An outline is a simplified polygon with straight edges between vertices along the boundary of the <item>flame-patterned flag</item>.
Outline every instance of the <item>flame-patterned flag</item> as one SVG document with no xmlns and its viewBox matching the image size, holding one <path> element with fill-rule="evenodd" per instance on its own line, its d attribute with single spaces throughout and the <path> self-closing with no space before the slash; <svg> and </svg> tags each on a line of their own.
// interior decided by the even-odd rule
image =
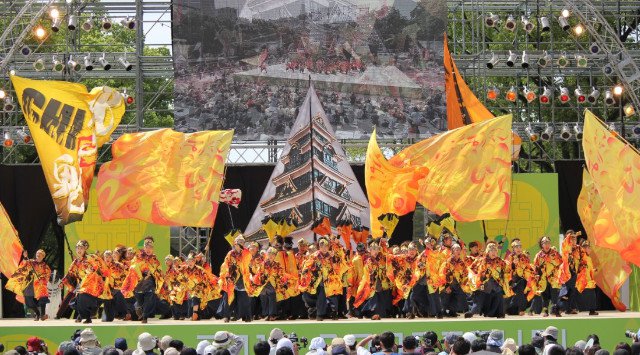
<svg viewBox="0 0 640 355">
<path fill-rule="evenodd" d="M 13 75 L 11 80 L 37 150 L 49 189 L 51 193 L 58 217 L 58 224 L 64 225 L 81 219 L 87 205 L 97 159 L 97 149 L 109 140 L 112 133 L 118 125 L 125 111 L 123 96 L 109 87 L 98 87 L 89 92 L 85 86 L 80 84 L 60 81 L 47 81 L 27 79 Z"/>
<path fill-rule="evenodd" d="M 8 278 L 15 272 L 19 265 L 23 251 L 23 247 L 19 239 L 18 234 L 11 221 L 4 207 L 0 203 L 0 248 L 3 252 L 3 255 L 0 259 L 0 272 Z"/>
<path fill-rule="evenodd" d="M 606 208 L 605 212 L 601 211 L 601 215 L 608 210 L 610 218 L 601 218 L 596 226 L 597 230 L 596 234 L 604 237 L 595 240 L 598 246 L 614 250 L 626 261 L 640 266 L 640 209 L 640 155 L 636 149 L 616 133 L 609 130 L 605 124 L 589 111 L 585 112 L 583 146 L 585 154 L 586 166 L 599 197 Z"/>
<path fill-rule="evenodd" d="M 220 191 L 223 181 L 225 164 L 233 136 L 233 131 L 206 131 L 187 134 L 176 132 L 170 129 L 122 135 L 112 146 L 113 161 L 103 164 L 100 170 L 97 184 L 98 202 L 102 219 L 106 221 L 117 219 L 133 218 L 164 226 L 182 226 L 209 227 L 213 225 L 218 208 Z"/>
<path fill-rule="evenodd" d="M 626 306 L 621 300 L 619 291 L 630 275 L 631 269 L 628 263 L 622 259 L 618 252 L 604 246 L 609 242 L 620 238 L 619 233 L 612 220 L 612 216 L 600 197 L 588 171 L 584 169 L 582 188 L 579 196 L 577 206 L 580 217 L 590 243 L 592 252 L 591 256 L 596 269 L 594 276 L 596 283 L 611 300 L 616 309 L 622 311 L 626 310 Z"/>
<path fill-rule="evenodd" d="M 236 208 L 238 208 L 242 198 L 242 191 L 239 189 L 223 189 L 220 194 L 220 202 L 225 203 Z"/>
<path fill-rule="evenodd" d="M 370 204 L 371 228 L 372 235 L 379 237 L 382 233 L 380 222 L 377 217 L 386 213 L 394 213 L 400 216 L 415 210 L 416 201 L 437 214 L 449 213 L 457 221 L 472 221 L 484 219 L 507 219 L 511 193 L 511 114 L 492 119 L 478 122 L 434 136 L 408 147 L 389 160 L 385 158 L 377 144 L 374 131 L 368 146 L 365 167 L 365 181 Z"/>
</svg>

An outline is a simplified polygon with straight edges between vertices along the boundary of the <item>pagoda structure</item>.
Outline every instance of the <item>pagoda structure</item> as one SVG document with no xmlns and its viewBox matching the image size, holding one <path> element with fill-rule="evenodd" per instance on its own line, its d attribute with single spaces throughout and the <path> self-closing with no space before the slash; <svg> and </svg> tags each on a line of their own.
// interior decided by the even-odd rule
<svg viewBox="0 0 640 355">
<path fill-rule="evenodd" d="M 291 234 L 295 244 L 302 238 L 311 242 L 315 237 L 310 227 L 315 220 L 328 217 L 334 228 L 337 221 L 350 220 L 354 226 L 362 226 L 369 227 L 369 219 L 368 202 L 346 159 L 344 151 L 335 137 L 334 133 L 313 87 L 311 86 L 292 129 L 286 145 L 259 203 L 245 232 L 246 239 L 258 241 L 267 241 L 267 236 L 261 229 L 263 217 L 270 216 L 275 219 L 290 218 L 298 223 L 298 229 Z"/>
</svg>

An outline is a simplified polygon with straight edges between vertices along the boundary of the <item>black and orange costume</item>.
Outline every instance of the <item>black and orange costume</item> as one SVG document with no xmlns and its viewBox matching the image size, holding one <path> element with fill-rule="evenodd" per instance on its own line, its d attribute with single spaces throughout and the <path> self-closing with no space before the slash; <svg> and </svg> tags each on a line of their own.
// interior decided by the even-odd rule
<svg viewBox="0 0 640 355">
<path fill-rule="evenodd" d="M 519 239 L 514 239 L 511 244 L 512 249 L 505 259 L 505 262 L 511 274 L 511 278 L 509 281 L 511 290 L 513 291 L 513 296 L 507 300 L 507 314 L 514 315 L 524 315 L 528 303 L 525 293 L 529 280 L 533 277 L 529 255 L 522 251 L 522 246 Z"/>
<path fill-rule="evenodd" d="M 146 323 L 148 318 L 154 317 L 157 303 L 157 296 L 160 292 L 162 285 L 160 281 L 162 277 L 159 261 L 153 252 L 153 238 L 147 237 L 144 241 L 144 248 L 138 251 L 136 255 L 131 261 L 129 271 L 123 283 L 121 290 L 125 298 L 135 296 L 135 312 L 142 323 Z"/>
<path fill-rule="evenodd" d="M 472 317 L 475 314 L 483 314 L 490 317 L 504 318 L 504 297 L 512 297 L 512 292 L 509 286 L 510 275 L 509 270 L 506 264 L 498 255 L 497 245 L 492 243 L 487 245 L 486 255 L 484 257 L 477 259 L 476 273 L 470 281 L 470 288 L 473 292 L 473 304 L 469 312 L 465 313 L 466 318 Z"/>
<path fill-rule="evenodd" d="M 576 281 L 576 289 L 580 294 L 581 303 L 583 308 L 589 311 L 589 315 L 598 315 L 597 308 L 597 304 L 595 292 L 596 283 L 595 276 L 596 269 L 590 256 L 591 252 L 591 247 L 589 241 L 585 240 L 579 245 L 582 249 L 581 258 L 578 265 Z"/>
<path fill-rule="evenodd" d="M 266 256 L 259 268 L 252 276 L 252 282 L 255 286 L 255 292 L 259 294 L 263 315 L 270 321 L 276 321 L 278 313 L 278 303 L 286 300 L 290 297 L 291 289 L 297 289 L 297 278 L 293 277 L 283 268 L 281 263 L 277 260 L 278 252 L 275 248 L 271 247 L 267 251 Z"/>
<path fill-rule="evenodd" d="M 49 294 L 47 286 L 51 273 L 50 267 L 44 262 L 45 252 L 39 249 L 36 253 L 36 259 L 25 259 L 21 261 L 17 269 L 12 275 L 7 282 L 6 288 L 15 293 L 17 298 L 23 297 L 25 305 L 34 311 L 34 320 L 46 320 L 47 316 L 45 312 L 47 303 L 49 303 Z M 26 252 L 22 255 L 26 258 Z"/>
<path fill-rule="evenodd" d="M 367 315 L 376 320 L 387 316 L 391 309 L 392 303 L 391 288 L 392 284 L 387 275 L 387 246 L 386 241 L 382 240 L 379 245 L 373 243 L 370 247 L 371 254 L 364 266 L 362 279 L 358 288 L 354 304 L 355 308 L 363 305 L 362 310 L 363 314 Z"/>
<path fill-rule="evenodd" d="M 252 320 L 251 302 L 248 294 L 253 293 L 250 275 L 249 265 L 251 260 L 251 253 L 243 247 L 245 242 L 243 236 L 239 236 L 235 239 L 233 248 L 226 256 L 220 269 L 220 284 L 223 294 L 219 312 L 222 314 L 226 322 L 228 322 L 232 314 L 241 319 L 247 322 Z"/>
<path fill-rule="evenodd" d="M 562 263 L 562 257 L 555 249 L 551 247 L 550 239 L 547 237 L 542 237 L 539 242 L 541 249 L 536 255 L 534 259 L 533 265 L 538 280 L 535 286 L 537 295 L 533 298 L 531 308 L 534 313 L 538 314 L 543 313 L 546 317 L 549 313 L 549 302 L 551 302 L 551 310 L 554 314 L 559 315 L 558 300 L 558 293 L 561 285 L 559 279 L 559 269 Z"/>
<path fill-rule="evenodd" d="M 438 273 L 444 278 L 444 284 L 441 293 L 442 303 L 445 315 L 451 317 L 455 317 L 460 313 L 466 311 L 466 294 L 470 293 L 468 275 L 468 271 L 466 263 L 466 258 L 462 253 L 461 248 L 457 243 L 451 247 L 451 256 L 443 262 Z"/>
</svg>

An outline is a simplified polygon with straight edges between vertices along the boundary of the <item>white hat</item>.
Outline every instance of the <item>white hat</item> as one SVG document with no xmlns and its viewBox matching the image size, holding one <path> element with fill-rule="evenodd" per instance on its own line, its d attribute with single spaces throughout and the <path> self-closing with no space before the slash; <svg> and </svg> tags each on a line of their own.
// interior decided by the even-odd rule
<svg viewBox="0 0 640 355">
<path fill-rule="evenodd" d="M 283 338 L 284 336 L 284 332 L 279 328 L 274 328 L 270 333 L 269 340 L 268 338 L 268 343 L 272 346 L 276 346 L 279 340 Z"/>
<path fill-rule="evenodd" d="M 508 349 L 511 353 L 515 354 L 518 350 L 518 346 L 516 344 L 515 340 L 512 338 L 507 338 L 501 348 L 503 351 L 503 352 Z"/>
<path fill-rule="evenodd" d="M 197 344 L 196 351 L 198 355 L 203 355 L 204 353 L 205 348 L 210 345 L 212 344 L 207 341 L 208 340 L 202 340 Z"/>
<path fill-rule="evenodd" d="M 283 338 L 279 340 L 276 347 L 276 351 L 281 348 L 290 348 L 292 351 L 293 349 L 293 345 L 291 341 L 287 338 Z"/>
<path fill-rule="evenodd" d="M 142 351 L 144 350 L 137 348 L 139 349 L 137 349 L 133 351 L 133 355 L 145 355 L 145 351 Z"/>
<path fill-rule="evenodd" d="M 157 341 L 157 339 L 153 337 L 150 333 L 146 332 L 139 334 L 137 348 L 140 349 L 145 352 L 148 351 L 152 350 L 156 347 Z"/>
<path fill-rule="evenodd" d="M 321 337 L 316 337 L 312 339 L 309 346 L 309 350 L 318 350 L 323 349 L 327 346 L 325 340 Z"/>
<path fill-rule="evenodd" d="M 352 334 L 348 334 L 343 337 L 343 339 L 345 343 L 345 345 L 350 347 L 355 345 L 356 343 L 356 339 L 354 335 Z"/>
<path fill-rule="evenodd" d="M 167 348 L 169 348 L 169 344 L 173 339 L 171 336 L 167 335 L 166 335 L 162 337 L 159 343 L 159 348 L 164 351 L 166 351 Z"/>
<path fill-rule="evenodd" d="M 93 342 L 97 341 L 97 338 L 94 332 L 91 328 L 85 328 L 80 334 L 80 339 L 79 344 L 84 344 L 88 342 Z"/>
<path fill-rule="evenodd" d="M 556 327 L 552 326 L 548 326 L 541 335 L 543 337 L 549 336 L 556 340 L 558 339 L 558 330 Z"/>
<path fill-rule="evenodd" d="M 215 333 L 213 343 L 212 341 L 212 346 L 216 349 L 221 348 L 225 348 L 231 341 L 232 340 L 230 334 L 226 331 L 219 331 Z"/>
<path fill-rule="evenodd" d="M 477 337 L 474 333 L 470 332 L 467 332 L 463 334 L 462 337 L 470 343 L 471 343 L 478 338 Z"/>
<path fill-rule="evenodd" d="M 165 350 L 164 351 L 164 355 L 179 355 L 180 353 L 174 347 L 170 347 Z"/>
<path fill-rule="evenodd" d="M 216 347 L 213 345 L 209 345 L 205 347 L 204 351 L 204 355 L 214 355 L 212 354 L 216 351 Z"/>
</svg>

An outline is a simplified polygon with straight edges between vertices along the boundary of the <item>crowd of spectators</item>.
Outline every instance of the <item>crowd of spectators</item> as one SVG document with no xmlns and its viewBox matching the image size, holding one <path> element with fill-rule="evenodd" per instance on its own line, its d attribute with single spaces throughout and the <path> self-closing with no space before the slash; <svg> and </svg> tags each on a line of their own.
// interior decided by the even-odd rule
<svg viewBox="0 0 640 355">
<path fill-rule="evenodd" d="M 598 335 L 592 334 L 564 348 L 559 342 L 559 331 L 555 326 L 549 326 L 542 332 L 536 333 L 529 343 L 520 345 L 512 338 L 505 338 L 502 330 L 467 332 L 463 334 L 446 332 L 441 339 L 434 331 L 428 331 L 419 336 L 411 335 L 397 341 L 394 333 L 390 331 L 370 335 L 358 342 L 353 334 L 335 338 L 328 343 L 323 337 L 315 337 L 309 341 L 305 338 L 299 338 L 293 333 L 287 336 L 281 329 L 275 328 L 271 331 L 267 340 L 255 343 L 252 349 L 254 355 L 389 355 L 403 354 L 436 355 L 465 355 L 469 354 L 486 355 L 492 353 L 504 355 L 640 355 L 640 329 L 637 333 L 627 332 L 626 336 L 633 342 L 619 342 L 614 349 L 602 349 Z M 79 355 L 238 355 L 244 352 L 244 342 L 242 337 L 226 331 L 219 331 L 214 334 L 212 341 L 203 340 L 191 347 L 183 342 L 168 335 L 158 338 L 146 332 L 139 335 L 135 346 L 129 346 L 125 338 L 116 338 L 113 344 L 101 344 L 91 327 L 74 332 L 69 341 L 63 341 L 55 351 L 50 350 L 42 340 L 35 336 L 28 339 L 25 344 L 5 352 L 4 346 L 0 343 L 0 351 L 7 355 Z"/>
</svg>

